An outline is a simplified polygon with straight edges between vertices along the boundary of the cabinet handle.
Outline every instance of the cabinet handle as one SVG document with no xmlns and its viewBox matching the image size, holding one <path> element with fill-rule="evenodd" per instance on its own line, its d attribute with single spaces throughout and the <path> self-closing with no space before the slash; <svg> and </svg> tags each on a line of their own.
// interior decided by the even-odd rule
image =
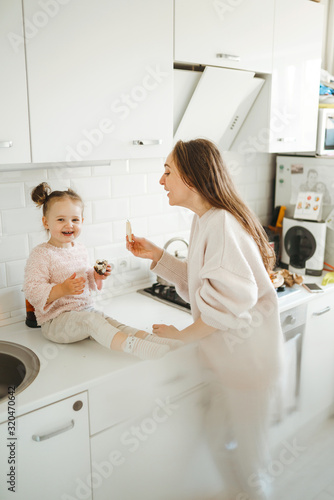
<svg viewBox="0 0 334 500">
<path fill-rule="evenodd" d="M 285 322 L 291 325 L 292 325 L 296 323 L 296 317 L 290 314 L 289 314 L 286 318 Z"/>
<path fill-rule="evenodd" d="M 325 308 L 319 311 L 315 312 L 312 313 L 313 316 L 319 316 L 328 312 L 332 309 L 331 308 L 330 306 L 326 306 Z"/>
<path fill-rule="evenodd" d="M 13 145 L 12 141 L 0 141 L 0 148 L 11 148 Z"/>
<path fill-rule="evenodd" d="M 154 140 L 133 140 L 133 145 L 147 146 L 152 145 L 158 145 L 163 143 L 162 139 L 158 139 Z"/>
<path fill-rule="evenodd" d="M 235 61 L 239 62 L 240 60 L 240 56 L 233 55 L 229 54 L 221 53 L 217 53 L 216 56 L 217 58 L 221 58 L 233 61 Z"/>
<path fill-rule="evenodd" d="M 292 137 L 284 137 L 282 138 L 277 138 L 277 142 L 295 142 L 296 140 L 296 138 Z"/>
<path fill-rule="evenodd" d="M 74 420 L 71 420 L 71 422 L 65 426 L 50 433 L 42 435 L 33 435 L 32 438 L 34 441 L 38 442 L 46 440 L 56 436 L 69 430 L 73 428 L 75 423 Z"/>
</svg>

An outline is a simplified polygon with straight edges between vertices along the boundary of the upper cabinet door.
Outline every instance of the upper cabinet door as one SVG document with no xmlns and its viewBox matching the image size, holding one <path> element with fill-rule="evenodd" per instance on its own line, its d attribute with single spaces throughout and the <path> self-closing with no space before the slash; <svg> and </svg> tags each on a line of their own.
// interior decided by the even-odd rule
<svg viewBox="0 0 334 500">
<path fill-rule="evenodd" d="M 0 80 L 0 108 L 1 112 L 0 125 L 0 164 L 26 163 L 31 161 L 30 154 L 28 111 L 26 77 L 25 57 L 23 31 L 22 9 L 21 0 L 1 0 L 0 5 L 0 59 L 2 74 Z"/>
<path fill-rule="evenodd" d="M 172 143 L 172 27 L 173 13 L 171 0 L 146 0 L 139 2 L 135 0 L 74 0 L 56 3 L 57 9 L 42 10 L 40 0 L 24 0 L 25 23 L 27 40 L 27 65 L 33 162 L 65 162 L 139 157 L 166 156 Z"/>
<path fill-rule="evenodd" d="M 324 12 L 323 5 L 314 2 L 301 0 L 281 0 L 276 2 L 274 44 L 274 53 L 271 98 L 271 123 L 270 152 L 282 152 L 315 151 L 316 143 L 321 60 L 323 17 Z M 301 19 L 297 24 L 296 19 Z"/>
<path fill-rule="evenodd" d="M 274 0 L 221 1 L 217 0 L 175 0 L 175 24 L 174 59 L 178 62 L 227 67 L 231 68 L 251 70 L 257 72 L 270 73 L 272 69 L 272 58 L 274 11 Z"/>
</svg>

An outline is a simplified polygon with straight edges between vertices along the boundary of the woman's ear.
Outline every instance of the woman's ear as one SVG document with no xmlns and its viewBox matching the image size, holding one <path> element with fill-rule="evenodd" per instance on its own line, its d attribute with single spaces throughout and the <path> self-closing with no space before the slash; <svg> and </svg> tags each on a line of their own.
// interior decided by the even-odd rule
<svg viewBox="0 0 334 500">
<path fill-rule="evenodd" d="M 48 223 L 46 218 L 44 215 L 42 218 L 42 222 L 45 229 L 49 229 L 48 227 Z"/>
</svg>

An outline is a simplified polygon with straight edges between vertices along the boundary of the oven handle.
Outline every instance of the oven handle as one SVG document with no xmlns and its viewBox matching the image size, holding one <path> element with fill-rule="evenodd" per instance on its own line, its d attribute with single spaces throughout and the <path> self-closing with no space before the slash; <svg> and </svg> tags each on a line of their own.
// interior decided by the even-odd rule
<svg viewBox="0 0 334 500">
<path fill-rule="evenodd" d="M 331 308 L 330 306 L 326 306 L 325 308 L 319 311 L 315 312 L 312 313 L 313 316 L 319 316 L 328 312 L 332 309 Z"/>
</svg>

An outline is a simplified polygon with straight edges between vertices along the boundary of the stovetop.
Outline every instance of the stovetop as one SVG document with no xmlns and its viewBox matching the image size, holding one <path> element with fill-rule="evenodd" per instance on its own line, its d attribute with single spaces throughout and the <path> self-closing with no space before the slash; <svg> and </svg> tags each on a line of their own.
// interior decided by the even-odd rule
<svg viewBox="0 0 334 500">
<path fill-rule="evenodd" d="M 154 299 L 172 306 L 189 313 L 191 313 L 190 308 L 190 304 L 183 300 L 177 293 L 174 286 L 166 286 L 155 282 L 152 286 L 144 289 L 138 290 L 138 293 L 148 296 L 152 297 Z"/>
<path fill-rule="evenodd" d="M 156 300 L 189 313 L 191 314 L 191 309 L 190 304 L 184 301 L 177 293 L 174 286 L 166 286 L 158 283 L 154 283 L 151 287 L 144 288 L 137 291 L 139 293 L 150 297 Z M 277 295 L 279 299 L 289 296 L 294 293 L 300 292 L 300 287 L 297 288 L 295 287 L 290 288 L 285 286 L 283 286 L 277 289 Z"/>
</svg>

